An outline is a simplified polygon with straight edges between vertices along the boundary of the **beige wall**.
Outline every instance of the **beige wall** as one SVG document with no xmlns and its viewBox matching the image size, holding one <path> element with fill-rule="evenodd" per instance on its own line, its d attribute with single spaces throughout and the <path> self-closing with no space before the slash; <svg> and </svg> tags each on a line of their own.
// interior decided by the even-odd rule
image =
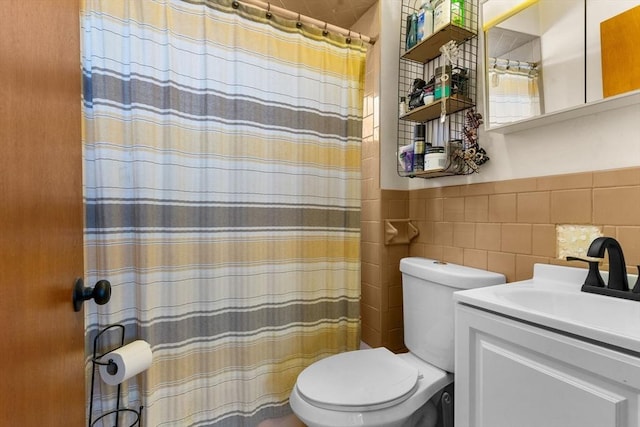
<svg viewBox="0 0 640 427">
<path fill-rule="evenodd" d="M 363 119 L 362 172 L 361 177 L 362 181 L 361 240 L 361 319 L 362 340 L 373 347 L 377 347 L 383 345 L 381 337 L 381 327 L 382 323 L 380 313 L 381 300 L 379 291 L 381 252 L 381 234 L 379 230 L 381 219 L 380 202 L 381 198 L 379 153 L 380 147 L 379 131 L 380 127 L 379 98 L 379 90 L 380 44 L 375 44 L 368 50 Z"/>
<path fill-rule="evenodd" d="M 382 190 L 380 204 L 381 219 L 407 217 L 420 229 L 420 235 L 408 246 L 383 246 L 383 227 L 378 227 L 378 243 L 363 255 L 363 340 L 371 345 L 384 345 L 394 350 L 402 349 L 401 282 L 398 260 L 404 256 L 422 256 L 503 273 L 509 282 L 531 278 L 534 263 L 564 264 L 582 267 L 581 263 L 568 263 L 557 258 L 556 224 L 594 225 L 600 227 L 604 235 L 617 238 L 622 245 L 630 274 L 636 272 L 636 265 L 640 263 L 640 168 L 633 168 L 463 185 L 406 191 Z"/>
<path fill-rule="evenodd" d="M 503 273 L 510 282 L 531 278 L 533 263 L 568 264 L 557 258 L 556 225 L 565 224 L 594 225 L 601 228 L 605 235 L 617 238 L 623 247 L 630 272 L 636 273 L 635 265 L 640 263 L 640 168 L 624 169 L 524 179 L 410 191 L 410 216 L 418 225 L 422 233 L 409 248 L 411 256 L 424 256 Z"/>
<path fill-rule="evenodd" d="M 401 258 L 409 254 L 409 246 L 385 246 L 382 235 L 383 229 L 383 218 L 407 218 L 409 211 L 409 199 L 407 191 L 391 192 L 382 192 L 380 182 L 380 142 L 381 108 L 380 104 L 381 76 L 381 54 L 382 44 L 378 42 L 369 49 L 368 55 L 365 88 L 362 157 L 362 175 L 361 252 L 362 256 L 361 275 L 361 314 L 362 340 L 373 347 L 384 346 L 397 351 L 403 350 L 402 331 L 402 297 L 397 266 Z M 376 19 L 368 20 L 371 29 L 362 28 L 362 31 L 375 36 L 379 31 L 379 9 L 376 8 Z M 384 204 L 383 193 L 396 193 L 403 198 L 403 203 Z"/>
<path fill-rule="evenodd" d="M 401 258 L 409 256 L 409 245 L 384 245 L 384 219 L 408 218 L 409 210 L 409 191 L 393 191 L 383 190 L 378 200 L 363 200 L 362 241 L 363 248 L 361 269 L 362 273 L 361 321 L 362 331 L 362 340 L 373 347 L 384 346 L 395 351 L 404 351 L 402 321 L 402 298 L 401 279 L 398 266 Z"/>
</svg>

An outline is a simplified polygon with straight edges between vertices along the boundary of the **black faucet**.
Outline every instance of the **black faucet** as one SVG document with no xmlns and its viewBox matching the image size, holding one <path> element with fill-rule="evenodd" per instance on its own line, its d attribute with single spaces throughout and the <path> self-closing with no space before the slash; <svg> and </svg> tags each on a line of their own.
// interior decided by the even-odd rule
<svg viewBox="0 0 640 427">
<path fill-rule="evenodd" d="M 587 292 L 640 301 L 640 266 L 638 266 L 639 273 L 639 277 L 633 289 L 630 292 L 628 281 L 625 261 L 622 249 L 620 245 L 614 238 L 608 237 L 598 237 L 591 244 L 587 252 L 587 257 L 598 258 L 603 258 L 606 250 L 608 254 L 609 266 L 609 277 L 606 287 L 598 269 L 599 262 L 597 261 L 572 257 L 567 257 L 568 261 L 581 261 L 589 263 L 589 271 L 581 290 Z"/>
<path fill-rule="evenodd" d="M 607 287 L 610 289 L 625 291 L 629 290 L 627 275 L 626 266 L 622 249 L 618 241 L 610 237 L 597 237 L 591 244 L 587 252 L 587 257 L 604 258 L 605 249 L 608 253 L 609 265 L 609 275 Z"/>
</svg>

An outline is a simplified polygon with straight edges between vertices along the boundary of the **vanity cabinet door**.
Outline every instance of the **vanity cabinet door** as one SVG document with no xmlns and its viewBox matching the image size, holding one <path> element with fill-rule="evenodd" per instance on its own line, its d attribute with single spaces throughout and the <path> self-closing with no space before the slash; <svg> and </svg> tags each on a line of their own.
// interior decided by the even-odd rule
<svg viewBox="0 0 640 427">
<path fill-rule="evenodd" d="M 455 426 L 460 427 L 614 427 L 640 426 L 640 359 L 636 356 L 580 339 L 483 311 L 461 304 L 456 305 L 455 410 Z"/>
</svg>

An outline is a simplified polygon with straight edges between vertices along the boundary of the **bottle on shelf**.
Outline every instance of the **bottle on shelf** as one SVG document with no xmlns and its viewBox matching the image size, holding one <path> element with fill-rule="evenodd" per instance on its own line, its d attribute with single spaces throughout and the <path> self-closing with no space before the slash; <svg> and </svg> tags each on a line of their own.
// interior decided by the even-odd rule
<svg viewBox="0 0 640 427">
<path fill-rule="evenodd" d="M 417 43 L 417 23 L 418 19 L 416 13 L 413 13 L 407 16 L 407 23 L 406 46 L 406 50 L 409 50 L 414 47 Z"/>
<path fill-rule="evenodd" d="M 449 97 L 451 94 L 451 77 L 452 69 L 450 65 L 444 66 L 439 66 L 435 68 L 435 82 L 434 99 L 437 100 L 443 98 Z"/>
<path fill-rule="evenodd" d="M 425 146 L 425 131 L 426 129 L 425 124 L 416 124 L 414 127 L 414 153 L 413 158 L 414 162 L 413 171 L 415 172 L 424 171 Z"/>
<path fill-rule="evenodd" d="M 451 23 L 457 26 L 464 27 L 465 25 L 465 0 L 451 0 Z"/>
<path fill-rule="evenodd" d="M 435 0 L 433 8 L 434 21 L 433 28 L 434 32 L 439 30 L 450 24 L 451 24 L 461 27 L 465 27 L 465 0 Z"/>
<path fill-rule="evenodd" d="M 424 40 L 433 34 L 433 9 L 431 5 L 431 0 L 425 0 L 422 4 L 420 8 L 418 13 L 417 28 L 417 42 Z"/>
<path fill-rule="evenodd" d="M 410 144 L 399 147 L 398 154 L 398 160 L 400 167 L 403 172 L 412 172 L 414 164 L 414 143 Z"/>
<path fill-rule="evenodd" d="M 450 24 L 451 18 L 451 0 L 436 0 L 433 7 L 434 19 L 433 29 L 435 33 L 436 32 Z"/>
<path fill-rule="evenodd" d="M 399 110 L 399 117 L 400 117 L 406 114 L 407 110 L 406 97 L 400 97 Z"/>
</svg>

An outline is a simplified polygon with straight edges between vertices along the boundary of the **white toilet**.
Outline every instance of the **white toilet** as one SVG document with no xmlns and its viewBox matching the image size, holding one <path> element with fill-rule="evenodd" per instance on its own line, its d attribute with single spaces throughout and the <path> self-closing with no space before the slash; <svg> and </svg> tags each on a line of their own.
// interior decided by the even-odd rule
<svg viewBox="0 0 640 427">
<path fill-rule="evenodd" d="M 290 404 L 297 417 L 310 427 L 385 426 L 435 426 L 438 418 L 437 406 L 444 389 L 453 382 L 454 344 L 454 306 L 452 295 L 454 291 L 504 283 L 506 278 L 501 274 L 417 257 L 401 259 L 400 268 L 402 273 L 404 324 L 404 337 L 409 353 L 395 354 L 384 348 L 351 351 L 328 357 L 313 364 L 301 372 L 290 396 Z"/>
</svg>

